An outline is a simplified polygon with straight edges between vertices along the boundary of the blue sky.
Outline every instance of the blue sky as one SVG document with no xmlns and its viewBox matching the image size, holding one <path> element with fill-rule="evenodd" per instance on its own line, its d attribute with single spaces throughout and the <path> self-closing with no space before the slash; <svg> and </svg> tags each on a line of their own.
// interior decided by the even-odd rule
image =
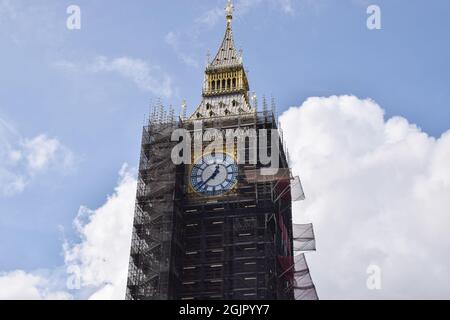
<svg viewBox="0 0 450 320">
<path fill-rule="evenodd" d="M 207 51 L 214 55 L 223 37 L 225 21 L 222 14 L 225 1 L 198 0 L 184 1 L 135 0 L 127 2 L 117 0 L 77 1 L 54 0 L 12 1 L 0 0 L 0 118 L 8 129 L 0 141 L 22 147 L 34 138 L 44 134 L 49 139 L 57 139 L 60 152 L 65 152 L 68 163 L 63 165 L 56 158 L 53 165 L 38 173 L 28 172 L 29 183 L 19 192 L 0 197 L 0 271 L 20 269 L 30 271 L 42 268 L 54 268 L 62 265 L 61 242 L 63 237 L 74 238 L 72 222 L 81 205 L 96 207 L 102 205 L 117 183 L 117 173 L 124 162 L 135 168 L 138 163 L 141 128 L 150 103 L 160 97 L 165 104 L 173 104 L 178 111 L 182 100 L 186 98 L 191 112 L 200 99 L 203 71 Z M 260 95 L 275 96 L 280 114 L 291 106 L 299 106 L 307 97 L 352 94 L 362 98 L 372 98 L 385 109 L 387 117 L 399 115 L 416 124 L 429 134 L 437 138 L 450 127 L 449 95 L 450 77 L 449 63 L 450 1 L 399 0 L 367 2 L 363 0 L 294 0 L 236 0 L 236 16 L 233 23 L 235 41 L 244 51 L 244 62 L 249 71 L 250 87 Z M 382 30 L 368 30 L 366 26 L 366 7 L 373 2 L 382 9 Z M 79 4 L 82 14 L 82 29 L 70 31 L 66 27 L 66 8 L 71 4 Z M 135 71 L 146 71 L 144 78 L 136 78 Z"/>
</svg>

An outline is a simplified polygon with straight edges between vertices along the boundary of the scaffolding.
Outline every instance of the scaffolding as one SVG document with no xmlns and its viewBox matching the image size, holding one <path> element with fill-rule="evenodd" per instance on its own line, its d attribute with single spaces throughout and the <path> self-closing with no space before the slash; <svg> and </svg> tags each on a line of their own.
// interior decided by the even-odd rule
<svg viewBox="0 0 450 320">
<path fill-rule="evenodd" d="M 130 257 L 128 281 L 126 299 L 134 300 L 169 299 L 172 288 L 169 284 L 177 281 L 178 275 L 176 269 L 180 249 L 179 236 L 176 231 L 178 218 L 181 214 L 181 208 L 176 200 L 181 193 L 179 180 L 181 170 L 172 163 L 170 155 L 175 144 L 170 140 L 173 130 L 178 127 L 179 123 L 173 121 L 173 117 L 170 110 L 168 117 L 163 107 L 159 106 L 154 111 L 149 120 L 148 125 L 143 128 L 141 152 L 132 241 Z"/>
<path fill-rule="evenodd" d="M 292 176 L 284 148 L 280 147 L 280 170 L 272 175 L 259 174 L 264 167 L 260 162 L 239 164 L 238 183 L 232 191 L 219 197 L 206 197 L 195 192 L 189 185 L 189 165 L 174 165 L 171 160 L 171 152 L 176 143 L 171 141 L 171 133 L 178 128 L 185 128 L 193 136 L 195 132 L 194 122 L 183 119 L 177 122 L 161 108 L 157 106 L 143 132 L 141 157 L 127 292 L 127 299 L 145 300 L 150 299 L 196 300 L 200 299 L 265 300 L 286 300 L 313 296 L 311 287 L 305 284 L 310 272 L 294 254 L 316 246 L 311 237 L 312 228 L 294 226 L 292 222 L 292 202 L 304 199 L 304 194 L 299 177 Z M 222 131 L 230 129 L 278 130 L 275 114 L 266 108 L 263 112 L 225 117 L 216 117 L 203 120 L 203 131 L 212 128 Z M 246 157 L 256 151 L 251 143 L 244 143 Z M 281 137 L 278 145 L 284 146 Z M 300 270 L 294 267 L 297 260 Z"/>
</svg>

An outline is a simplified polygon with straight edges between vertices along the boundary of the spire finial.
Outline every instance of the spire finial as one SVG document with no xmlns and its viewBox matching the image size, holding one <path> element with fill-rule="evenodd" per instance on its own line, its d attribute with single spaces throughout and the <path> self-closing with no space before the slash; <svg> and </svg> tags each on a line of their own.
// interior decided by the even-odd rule
<svg viewBox="0 0 450 320">
<path fill-rule="evenodd" d="M 234 7 L 233 2 L 232 0 L 228 0 L 228 2 L 226 8 L 225 7 L 227 22 L 230 24 L 233 18 Z"/>
</svg>

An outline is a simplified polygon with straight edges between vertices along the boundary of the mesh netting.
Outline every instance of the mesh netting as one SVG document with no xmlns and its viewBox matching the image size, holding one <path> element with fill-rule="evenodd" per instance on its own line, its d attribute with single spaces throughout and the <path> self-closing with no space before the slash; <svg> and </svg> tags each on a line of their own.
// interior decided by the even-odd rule
<svg viewBox="0 0 450 320">
<path fill-rule="evenodd" d="M 299 252 L 312 251 L 316 251 L 316 244 L 313 226 L 312 224 L 293 224 L 293 229 L 294 251 Z"/>
<path fill-rule="evenodd" d="M 318 300 L 318 297 L 315 286 L 312 280 L 306 260 L 304 254 L 300 254 L 294 257 L 295 264 L 294 281 L 293 288 L 294 286 L 294 292 L 295 300 Z"/>
</svg>

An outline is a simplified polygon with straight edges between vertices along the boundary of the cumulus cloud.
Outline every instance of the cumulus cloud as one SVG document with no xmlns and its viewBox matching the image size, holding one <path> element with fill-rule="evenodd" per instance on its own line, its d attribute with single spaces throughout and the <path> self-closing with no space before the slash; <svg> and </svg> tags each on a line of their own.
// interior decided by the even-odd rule
<svg viewBox="0 0 450 320">
<path fill-rule="evenodd" d="M 166 97 L 170 97 L 173 95 L 174 91 L 171 77 L 161 70 L 159 66 L 150 64 L 144 60 L 128 57 L 110 58 L 103 56 L 99 56 L 89 63 L 78 63 L 71 61 L 64 60 L 56 61 L 53 66 L 67 72 L 101 73 L 114 73 L 125 79 L 133 82 L 141 90 Z"/>
<path fill-rule="evenodd" d="M 65 265 L 54 270 L 47 270 L 28 273 L 22 270 L 18 270 L 8 273 L 0 271 L 0 300 L 9 299 L 41 300 L 78 299 L 107 300 L 121 300 L 125 298 L 134 208 L 137 181 L 133 170 L 124 165 L 119 173 L 120 178 L 113 194 L 109 196 L 103 205 L 95 210 L 82 206 L 73 222 L 79 240 L 75 243 L 63 242 L 63 250 Z"/>
<path fill-rule="evenodd" d="M 39 135 L 33 138 L 21 138 L 19 133 L 15 130 L 13 126 L 0 118 L 0 196 L 11 196 L 23 191 L 30 182 L 37 176 L 55 168 L 62 169 L 67 169 L 72 168 L 75 163 L 73 153 L 56 138 L 51 138 L 44 134 Z"/>
<path fill-rule="evenodd" d="M 71 295 L 63 291 L 53 291 L 51 288 L 52 285 L 50 280 L 42 276 L 24 272 L 25 271 L 16 271 L 8 273 L 0 273 L 0 300 L 64 300 L 71 299 Z"/>
<path fill-rule="evenodd" d="M 307 197 L 307 201 L 294 205 L 295 219 L 299 222 L 314 221 L 317 235 L 318 252 L 309 256 L 311 270 L 321 298 L 389 299 L 406 298 L 450 298 L 450 259 L 446 254 L 450 249 L 450 236 L 448 232 L 450 225 L 450 131 L 436 139 L 428 135 L 402 117 L 384 119 L 384 110 L 371 99 L 362 100 L 352 96 L 335 96 L 326 98 L 309 98 L 302 106 L 289 109 L 280 119 L 291 156 L 294 171 L 302 177 Z M 381 268 L 381 291 L 367 290 L 366 282 L 368 278 L 367 269 L 371 264 Z"/>
<path fill-rule="evenodd" d="M 114 192 L 101 207 L 94 210 L 85 207 L 81 207 L 75 220 L 74 225 L 80 238 L 80 242 L 75 244 L 64 243 L 64 250 L 65 261 L 67 269 L 73 271 L 73 275 L 79 277 L 80 288 L 91 289 L 88 298 L 93 299 L 111 299 L 120 300 L 125 298 L 128 265 L 131 242 L 131 236 L 137 180 L 133 172 L 125 164 L 120 172 L 120 180 Z"/>
</svg>

